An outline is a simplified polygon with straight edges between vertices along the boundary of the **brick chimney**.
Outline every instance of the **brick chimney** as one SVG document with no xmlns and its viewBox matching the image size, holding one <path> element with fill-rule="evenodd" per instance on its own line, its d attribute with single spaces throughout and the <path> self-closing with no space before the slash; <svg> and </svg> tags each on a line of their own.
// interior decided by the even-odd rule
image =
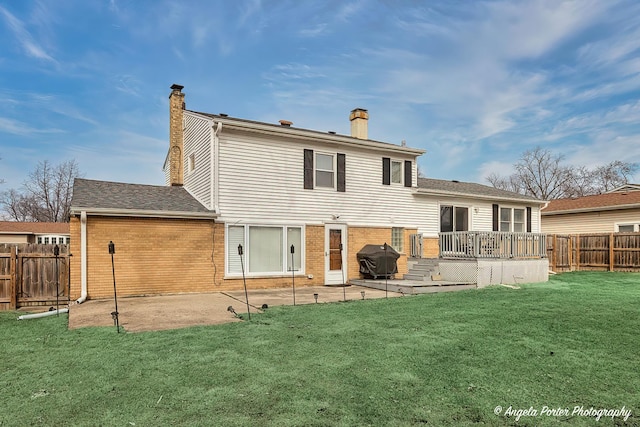
<svg viewBox="0 0 640 427">
<path fill-rule="evenodd" d="M 368 139 L 368 123 L 369 115 L 367 109 L 357 108 L 353 110 L 352 109 L 349 119 L 351 122 L 351 136 L 356 138 L 363 139 Z"/>
<path fill-rule="evenodd" d="M 185 87 L 174 83 L 171 87 L 172 91 L 169 97 L 170 103 L 170 126 L 169 133 L 170 145 L 169 160 L 170 186 L 182 186 L 183 184 L 183 128 L 183 119 L 185 106 L 184 95 L 181 91 Z"/>
</svg>

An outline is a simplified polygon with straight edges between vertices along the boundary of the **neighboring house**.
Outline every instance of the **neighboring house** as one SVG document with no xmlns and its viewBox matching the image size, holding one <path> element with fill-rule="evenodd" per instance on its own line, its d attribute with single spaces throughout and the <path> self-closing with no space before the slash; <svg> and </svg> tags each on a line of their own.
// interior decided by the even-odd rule
<svg viewBox="0 0 640 427">
<path fill-rule="evenodd" d="M 552 234 L 571 234 L 629 232 L 640 232 L 640 185 L 629 184 L 603 194 L 574 198 L 553 200 L 541 211 L 542 217 L 542 232 Z"/>
<path fill-rule="evenodd" d="M 243 284 L 243 269 L 249 287 L 290 287 L 292 274 L 300 285 L 336 285 L 360 276 L 356 254 L 364 245 L 390 243 L 401 255 L 398 266 L 400 275 L 406 271 L 410 236 L 422 234 L 424 242 L 423 256 L 438 257 L 438 236 L 441 231 L 479 231 L 540 232 L 540 200 L 478 184 L 417 178 L 417 160 L 424 150 L 367 139 L 368 111 L 357 108 L 350 113 L 351 136 L 294 128 L 292 122 L 281 120 L 278 125 L 186 110 L 181 86 L 173 85 L 170 97 L 170 146 L 164 166 L 166 186 L 148 186 L 77 179 L 74 186 L 71 227 L 73 256 L 72 291 L 76 297 L 106 297 L 112 295 L 111 263 L 107 249 L 109 241 L 114 241 L 119 293 L 131 295 L 240 289 Z"/>
<path fill-rule="evenodd" d="M 0 221 L 0 244 L 17 244 L 26 243 L 49 244 L 68 244 L 70 237 L 70 230 L 69 223 L 26 222 Z"/>
</svg>

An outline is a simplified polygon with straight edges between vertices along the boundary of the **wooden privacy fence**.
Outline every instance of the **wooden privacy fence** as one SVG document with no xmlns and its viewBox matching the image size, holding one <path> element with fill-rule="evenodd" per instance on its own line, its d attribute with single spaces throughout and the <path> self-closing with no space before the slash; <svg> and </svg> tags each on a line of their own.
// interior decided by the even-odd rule
<svg viewBox="0 0 640 427">
<path fill-rule="evenodd" d="M 56 304 L 56 296 L 60 302 L 68 303 L 69 297 L 69 250 L 68 245 L 59 245 L 60 252 L 57 260 L 54 254 L 54 245 L 30 244 L 0 244 L 0 310 L 13 310 L 19 307 Z"/>
<path fill-rule="evenodd" d="M 551 234 L 547 236 L 547 252 L 551 269 L 557 272 L 583 270 L 634 271 L 640 271 L 640 233 L 606 233 L 569 235 L 559 234 Z"/>
</svg>

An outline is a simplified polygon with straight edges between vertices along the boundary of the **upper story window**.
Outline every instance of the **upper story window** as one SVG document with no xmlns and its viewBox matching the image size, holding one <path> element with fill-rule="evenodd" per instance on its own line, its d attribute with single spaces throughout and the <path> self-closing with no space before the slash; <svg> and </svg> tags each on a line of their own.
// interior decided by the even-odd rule
<svg viewBox="0 0 640 427">
<path fill-rule="evenodd" d="M 398 161 L 392 161 L 391 164 L 391 182 L 394 183 L 401 184 L 402 182 L 402 162 Z"/>
<path fill-rule="evenodd" d="M 309 149 L 304 149 L 304 189 L 325 188 L 334 188 L 339 192 L 346 192 L 346 158 L 345 154 L 339 153 L 314 153 L 314 151 Z"/>
<path fill-rule="evenodd" d="M 412 178 L 413 174 L 411 161 L 405 161 L 393 160 L 387 157 L 382 157 L 383 165 L 383 185 L 402 184 L 406 187 L 412 187 Z"/>
<path fill-rule="evenodd" d="M 334 156 L 326 154 L 316 153 L 316 159 L 315 166 L 316 164 L 315 175 L 315 187 L 325 187 L 334 188 Z"/>
</svg>

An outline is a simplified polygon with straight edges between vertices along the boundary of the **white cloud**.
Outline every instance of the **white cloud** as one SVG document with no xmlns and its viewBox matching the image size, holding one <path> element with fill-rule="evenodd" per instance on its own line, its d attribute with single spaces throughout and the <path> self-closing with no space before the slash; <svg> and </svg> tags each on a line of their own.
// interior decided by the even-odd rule
<svg viewBox="0 0 640 427">
<path fill-rule="evenodd" d="M 30 32 L 26 30 L 23 22 L 10 13 L 7 9 L 0 5 L 0 14 L 4 16 L 6 22 L 21 46 L 25 54 L 31 57 L 56 63 L 54 58 L 47 53 L 41 45 L 36 42 Z"/>
<path fill-rule="evenodd" d="M 0 117 L 0 132 L 17 135 L 24 136 L 39 134 L 61 133 L 64 132 L 60 129 L 42 129 L 33 127 L 29 124 L 21 121 L 9 118 Z"/>
</svg>

